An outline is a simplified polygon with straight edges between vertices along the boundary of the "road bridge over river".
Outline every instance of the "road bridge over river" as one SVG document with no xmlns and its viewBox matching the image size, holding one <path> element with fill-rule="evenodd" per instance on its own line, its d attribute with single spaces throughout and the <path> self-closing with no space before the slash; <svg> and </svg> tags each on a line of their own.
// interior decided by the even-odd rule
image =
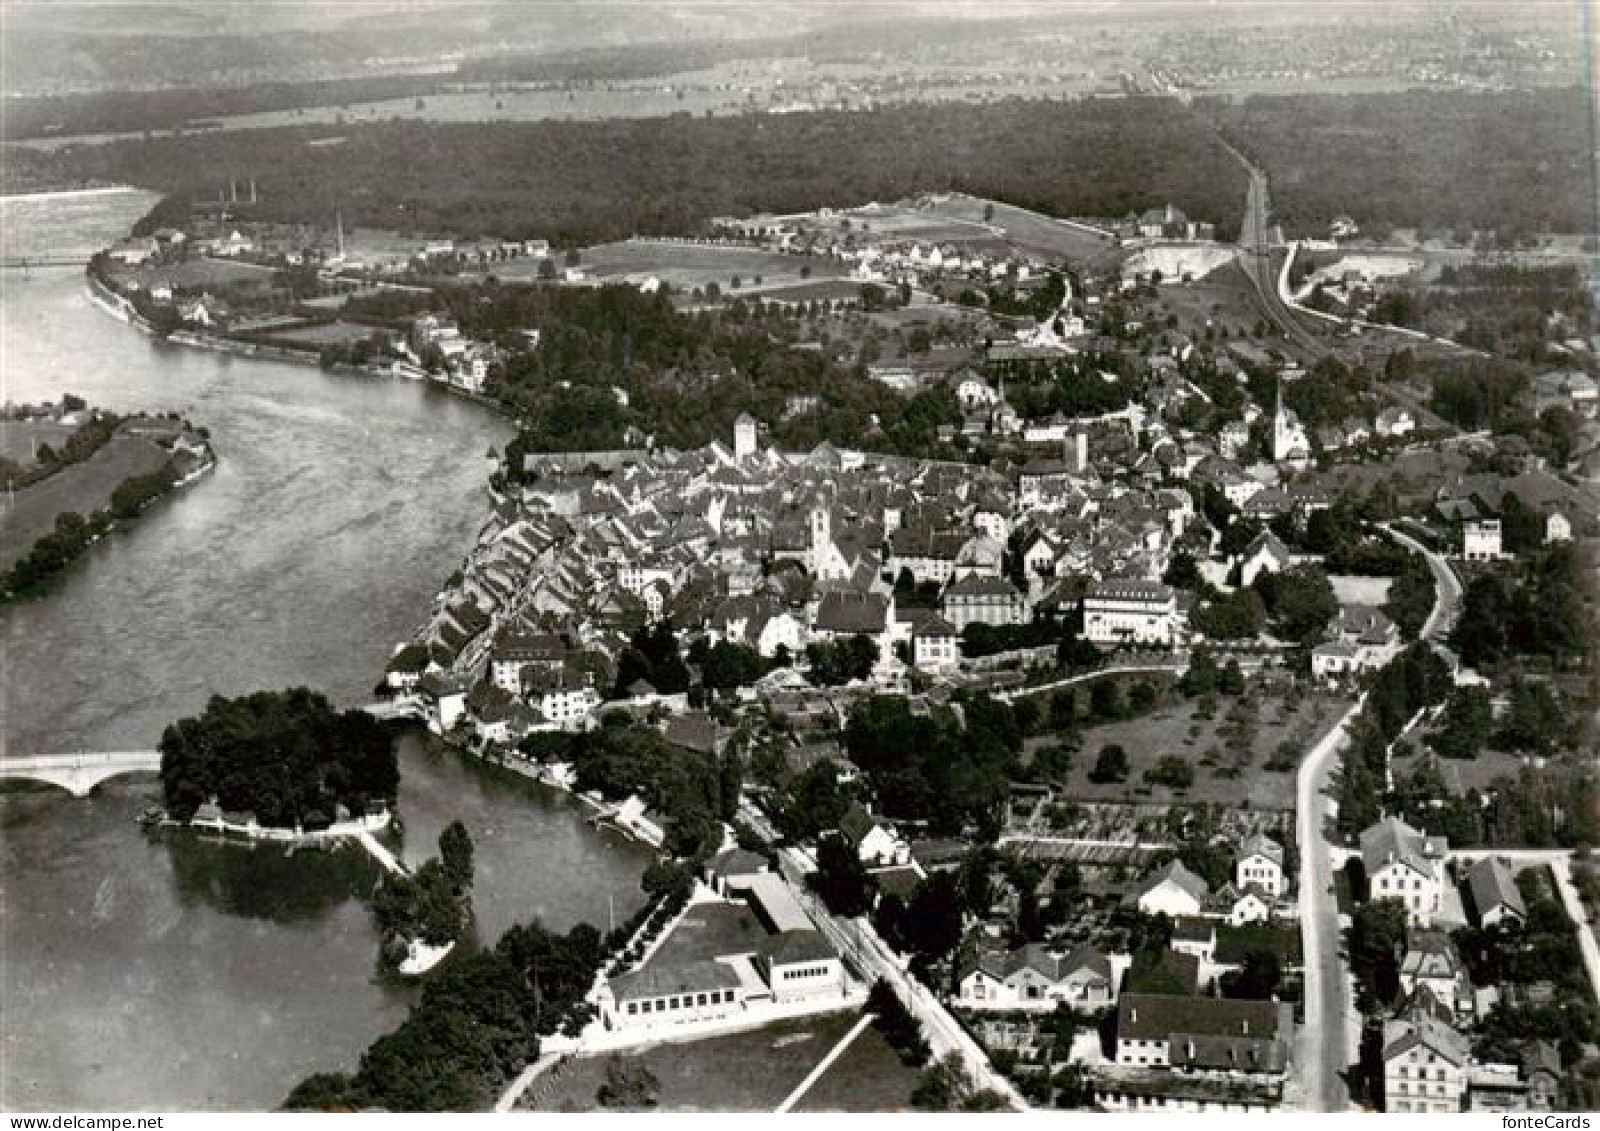
<svg viewBox="0 0 1600 1131">
<path fill-rule="evenodd" d="M 29 780 L 54 785 L 66 790 L 76 797 L 85 797 L 100 783 L 123 774 L 159 772 L 161 758 L 158 750 L 136 751 L 92 752 L 0 759 L 0 780 Z"/>
<path fill-rule="evenodd" d="M 77 797 L 85 797 L 98 785 L 117 776 L 138 773 L 159 773 L 162 758 L 158 750 L 84 752 L 36 756 L 0 758 L 0 780 L 28 780 L 57 786 Z M 381 701 L 361 706 L 361 710 L 381 721 L 415 720 L 423 717 L 421 705 L 408 701 Z"/>
</svg>

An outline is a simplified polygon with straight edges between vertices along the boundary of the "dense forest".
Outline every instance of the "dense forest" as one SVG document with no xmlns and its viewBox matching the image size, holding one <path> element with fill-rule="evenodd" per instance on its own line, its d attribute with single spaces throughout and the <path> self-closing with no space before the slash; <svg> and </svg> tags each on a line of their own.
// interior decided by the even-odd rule
<svg viewBox="0 0 1600 1131">
<path fill-rule="evenodd" d="M 400 777 L 391 736 L 382 725 L 360 710 L 337 711 L 323 695 L 302 687 L 280 692 L 260 692 L 233 699 L 213 695 L 201 716 L 182 719 L 166 728 L 159 743 L 165 806 L 173 818 L 187 821 L 201 805 L 214 800 L 223 810 L 253 813 L 261 824 L 274 827 L 323 827 L 335 820 L 341 807 L 356 815 L 394 802 Z"/>
<path fill-rule="evenodd" d="M 1244 171 L 1204 126 L 1171 100 L 1137 98 L 1066 103 L 1013 100 L 980 106 L 914 106 L 879 110 L 723 118 L 467 124 L 403 121 L 359 125 L 229 131 L 72 147 L 50 155 L 29 155 L 27 174 L 74 182 L 95 179 L 212 199 L 228 178 L 255 178 L 262 199 L 254 214 L 269 220 L 302 221 L 343 214 L 345 224 L 467 236 L 542 237 L 567 246 L 642 234 L 695 233 L 714 216 L 793 211 L 901 198 L 925 191 L 961 190 L 1058 215 L 1118 216 L 1172 202 L 1195 218 L 1215 222 L 1224 239 L 1236 231 L 1244 196 Z"/>
<path fill-rule="evenodd" d="M 1418 91 L 1359 94 L 1254 95 L 1238 102 L 1210 101 L 1202 109 L 1270 178 L 1274 216 L 1293 234 L 1323 235 L 1335 217 L 1352 216 L 1367 235 L 1380 238 L 1398 226 L 1435 232 L 1495 230 L 1504 244 L 1545 231 L 1581 233 L 1592 229 L 1593 172 L 1587 161 L 1592 148 L 1588 96 L 1577 88 L 1480 94 Z"/>
</svg>

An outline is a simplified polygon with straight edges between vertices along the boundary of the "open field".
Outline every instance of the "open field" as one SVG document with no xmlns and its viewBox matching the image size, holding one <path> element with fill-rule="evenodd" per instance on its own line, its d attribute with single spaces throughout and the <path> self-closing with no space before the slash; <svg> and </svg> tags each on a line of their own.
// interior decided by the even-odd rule
<svg viewBox="0 0 1600 1131">
<path fill-rule="evenodd" d="M 1234 700 L 1220 698 L 1213 718 L 1202 718 L 1203 699 L 1167 703 L 1147 716 L 1088 729 L 1062 789 L 1063 797 L 1080 801 L 1183 801 L 1286 811 L 1294 806 L 1295 769 L 1304 753 L 1332 726 L 1349 702 L 1335 695 L 1318 694 L 1289 699 L 1254 694 Z M 1181 791 L 1145 782 L 1144 773 L 1170 754 L 1192 767 L 1195 783 Z M 1131 770 L 1123 782 L 1100 784 L 1088 780 L 1101 748 L 1115 744 L 1123 747 Z M 1281 744 L 1292 748 L 1293 759 L 1281 769 L 1266 769 Z"/>
<path fill-rule="evenodd" d="M 77 426 L 69 426 L 46 420 L 0 420 L 0 457 L 10 460 L 26 470 L 36 464 L 34 452 L 37 445 L 45 444 L 57 449 L 78 430 Z"/>
<path fill-rule="evenodd" d="M 932 204 L 930 211 L 938 215 L 983 224 L 986 207 L 993 209 L 987 224 L 995 235 L 1022 251 L 1051 259 L 1061 259 L 1098 267 L 1105 267 L 1117 263 L 1126 253 L 1117 247 L 1115 240 L 1044 215 L 1011 205 L 957 194 Z"/>
<path fill-rule="evenodd" d="M 373 327 L 348 322 L 336 321 L 329 323 L 308 325 L 270 333 L 268 338 L 290 344 L 321 346 L 365 340 L 376 332 Z"/>
<path fill-rule="evenodd" d="M 921 1071 L 903 1064 L 896 1053 L 874 1026 L 864 1029 L 797 1104 L 793 1110 L 803 1112 L 848 1111 L 855 1112 L 899 1111 L 909 1109 L 909 1098 Z"/>
<path fill-rule="evenodd" d="M 842 276 L 845 266 L 833 259 L 784 254 L 750 247 L 653 240 L 631 240 L 583 248 L 579 268 L 592 282 L 641 281 L 651 276 L 677 289 L 688 290 L 714 283 L 729 297 L 759 290 L 796 286 L 809 281 L 821 281 Z M 504 279 L 537 277 L 540 260 L 528 257 L 495 264 L 492 272 Z M 739 287 L 733 287 L 733 279 L 739 278 Z"/>
<path fill-rule="evenodd" d="M 1227 328 L 1230 338 L 1246 336 L 1260 318 L 1249 282 L 1241 267 L 1234 263 L 1207 274 L 1204 278 L 1186 283 L 1159 286 L 1159 306 L 1151 318 L 1162 319 L 1167 311 L 1176 314 L 1182 330 L 1199 334 L 1208 323 Z"/>
<path fill-rule="evenodd" d="M 27 554 L 38 540 L 54 530 L 57 516 L 70 511 L 85 516 L 108 505 L 113 490 L 130 476 L 151 474 L 166 464 L 170 454 L 150 440 L 118 434 L 86 460 L 71 465 L 17 493 L 0 517 L 0 570 L 8 570 Z"/>
<path fill-rule="evenodd" d="M 619 1056 L 626 1061 L 645 1066 L 659 1081 L 659 1110 L 772 1112 L 859 1019 L 859 1013 L 851 1011 L 779 1022 L 752 1031 L 681 1044 L 666 1044 Z M 597 1111 L 596 1091 L 604 1080 L 609 1056 L 599 1056 L 571 1062 L 533 1109 L 549 1111 Z M 891 1070 L 902 1068 L 890 1053 L 889 1082 L 877 1086 L 893 1095 L 904 1077 Z M 852 1070 L 870 1072 L 871 1062 L 852 1066 Z M 848 1054 L 833 1069 L 844 1067 Z"/>
<path fill-rule="evenodd" d="M 1350 575 L 1330 575 L 1329 580 L 1337 599 L 1343 604 L 1358 604 L 1374 606 L 1383 606 L 1393 579 L 1386 577 Z"/>
<path fill-rule="evenodd" d="M 273 268 L 225 259 L 195 258 L 183 262 L 163 265 L 126 268 L 113 265 L 108 274 L 119 286 L 135 281 L 147 290 L 154 285 L 164 284 L 174 289 L 199 289 L 241 284 L 266 284 L 276 274 Z"/>
</svg>

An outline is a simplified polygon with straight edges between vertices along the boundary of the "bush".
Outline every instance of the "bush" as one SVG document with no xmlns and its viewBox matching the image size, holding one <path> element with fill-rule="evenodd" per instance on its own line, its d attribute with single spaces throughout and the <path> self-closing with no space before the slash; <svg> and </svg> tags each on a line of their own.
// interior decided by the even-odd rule
<svg viewBox="0 0 1600 1131">
<path fill-rule="evenodd" d="M 1189 764 L 1172 754 L 1164 757 L 1154 766 L 1144 772 L 1142 776 L 1144 781 L 1153 785 L 1162 785 L 1174 790 L 1186 789 L 1194 783 L 1194 770 Z"/>
<path fill-rule="evenodd" d="M 1119 744 L 1110 744 L 1100 750 L 1095 765 L 1089 774 L 1090 781 L 1099 784 L 1109 784 L 1124 781 L 1131 769 L 1125 750 Z"/>
</svg>

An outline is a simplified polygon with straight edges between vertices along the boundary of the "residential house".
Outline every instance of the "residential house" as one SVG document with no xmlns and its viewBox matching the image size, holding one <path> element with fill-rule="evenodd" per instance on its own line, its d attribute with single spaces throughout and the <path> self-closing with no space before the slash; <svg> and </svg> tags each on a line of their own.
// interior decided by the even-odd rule
<svg viewBox="0 0 1600 1131">
<path fill-rule="evenodd" d="M 1387 437 L 1403 437 L 1416 429 L 1416 418 L 1410 410 L 1402 406 L 1392 406 L 1382 410 L 1376 417 L 1375 428 L 1379 435 Z"/>
<path fill-rule="evenodd" d="M 1114 1003 L 1117 991 L 1116 979 L 1110 959 L 1092 948 L 1084 945 L 1063 956 L 1036 942 L 1005 952 L 983 951 L 968 959 L 958 972 L 958 991 L 953 1004 L 976 1010 L 1052 1010 L 1062 1003 L 1079 1010 L 1095 1010 Z"/>
<path fill-rule="evenodd" d="M 1463 523 L 1463 558 L 1468 561 L 1496 561 L 1502 556 L 1502 530 L 1500 519 L 1481 519 Z"/>
<path fill-rule="evenodd" d="M 1465 967 L 1450 937 L 1443 930 L 1412 928 L 1407 931 L 1407 943 L 1400 967 L 1400 981 L 1403 991 L 1410 997 L 1426 991 L 1434 1003 L 1448 1011 L 1453 1018 L 1469 1017 L 1473 1012 L 1473 993 Z"/>
<path fill-rule="evenodd" d="M 1229 885 L 1217 893 L 1213 901 L 1222 912 L 1225 920 L 1230 926 L 1239 927 L 1250 923 L 1267 922 L 1272 919 L 1276 901 L 1262 889 L 1252 884 L 1242 889 Z"/>
<path fill-rule="evenodd" d="M 1409 1018 L 1393 1020 L 1385 1025 L 1383 1052 L 1385 1109 L 1392 1113 L 1451 1113 L 1461 1111 L 1466 1093 L 1470 1055 L 1466 1039 L 1452 1027 L 1422 1012 Z"/>
<path fill-rule="evenodd" d="M 554 674 L 560 672 L 565 662 L 567 649 L 560 637 L 550 634 L 534 634 L 514 632 L 501 633 L 490 655 L 490 679 L 493 684 L 514 695 L 520 695 L 523 690 L 524 669 L 529 668 Z"/>
<path fill-rule="evenodd" d="M 1143 881 L 1129 897 L 1129 901 L 1145 914 L 1166 914 L 1172 917 L 1200 915 L 1210 894 L 1209 887 L 1203 879 L 1189 870 L 1178 860 L 1174 859 Z"/>
<path fill-rule="evenodd" d="M 1288 1072 L 1294 1035 L 1293 1006 L 1287 1003 L 1125 992 L 1117 1005 L 1115 1065 L 1121 1069 L 1166 1070 L 1165 1079 L 1195 1078 L 1279 1086 Z M 1143 1078 L 1158 1088 L 1163 1075 L 1149 1075 Z M 1138 1078 L 1118 1076 L 1119 1083 L 1134 1084 L 1136 1094 Z"/>
<path fill-rule="evenodd" d="M 1240 846 L 1235 858 L 1234 875 L 1235 886 L 1246 891 L 1252 886 L 1258 888 L 1271 900 L 1278 900 L 1287 893 L 1288 887 L 1284 867 L 1284 849 L 1279 843 L 1264 834 L 1256 833 L 1247 837 Z"/>
<path fill-rule="evenodd" d="M 846 590 L 836 590 L 825 594 L 813 619 L 812 632 L 814 636 L 823 640 L 829 640 L 863 634 L 881 640 L 889 630 L 892 623 L 892 598 L 875 593 Z"/>
<path fill-rule="evenodd" d="M 1258 534 L 1247 546 L 1240 560 L 1241 582 L 1246 587 L 1252 586 L 1261 573 L 1280 573 L 1291 567 L 1293 559 L 1290 551 L 1272 530 L 1268 529 Z"/>
<path fill-rule="evenodd" d="M 912 632 L 912 657 L 914 666 L 925 671 L 948 671 L 957 668 L 960 660 L 960 631 L 947 620 L 936 615 L 924 618 Z"/>
<path fill-rule="evenodd" d="M 1410 924 L 1428 927 L 1443 907 L 1444 874 L 1443 863 L 1449 844 L 1444 838 L 1427 836 L 1397 817 L 1390 816 L 1363 831 L 1360 837 L 1360 849 L 1367 879 L 1369 899 L 1392 898 L 1404 905 Z"/>
<path fill-rule="evenodd" d="M 880 823 L 858 803 L 854 803 L 840 820 L 839 831 L 845 841 L 857 854 L 860 860 L 869 867 L 884 867 L 907 864 L 910 858 L 909 848 L 892 827 Z"/>
<path fill-rule="evenodd" d="M 1526 906 L 1508 863 L 1500 857 L 1486 857 L 1473 864 L 1466 873 L 1466 884 L 1473 911 L 1480 926 L 1486 928 L 1504 924 L 1520 925 L 1526 921 L 1527 913 Z"/>
</svg>

